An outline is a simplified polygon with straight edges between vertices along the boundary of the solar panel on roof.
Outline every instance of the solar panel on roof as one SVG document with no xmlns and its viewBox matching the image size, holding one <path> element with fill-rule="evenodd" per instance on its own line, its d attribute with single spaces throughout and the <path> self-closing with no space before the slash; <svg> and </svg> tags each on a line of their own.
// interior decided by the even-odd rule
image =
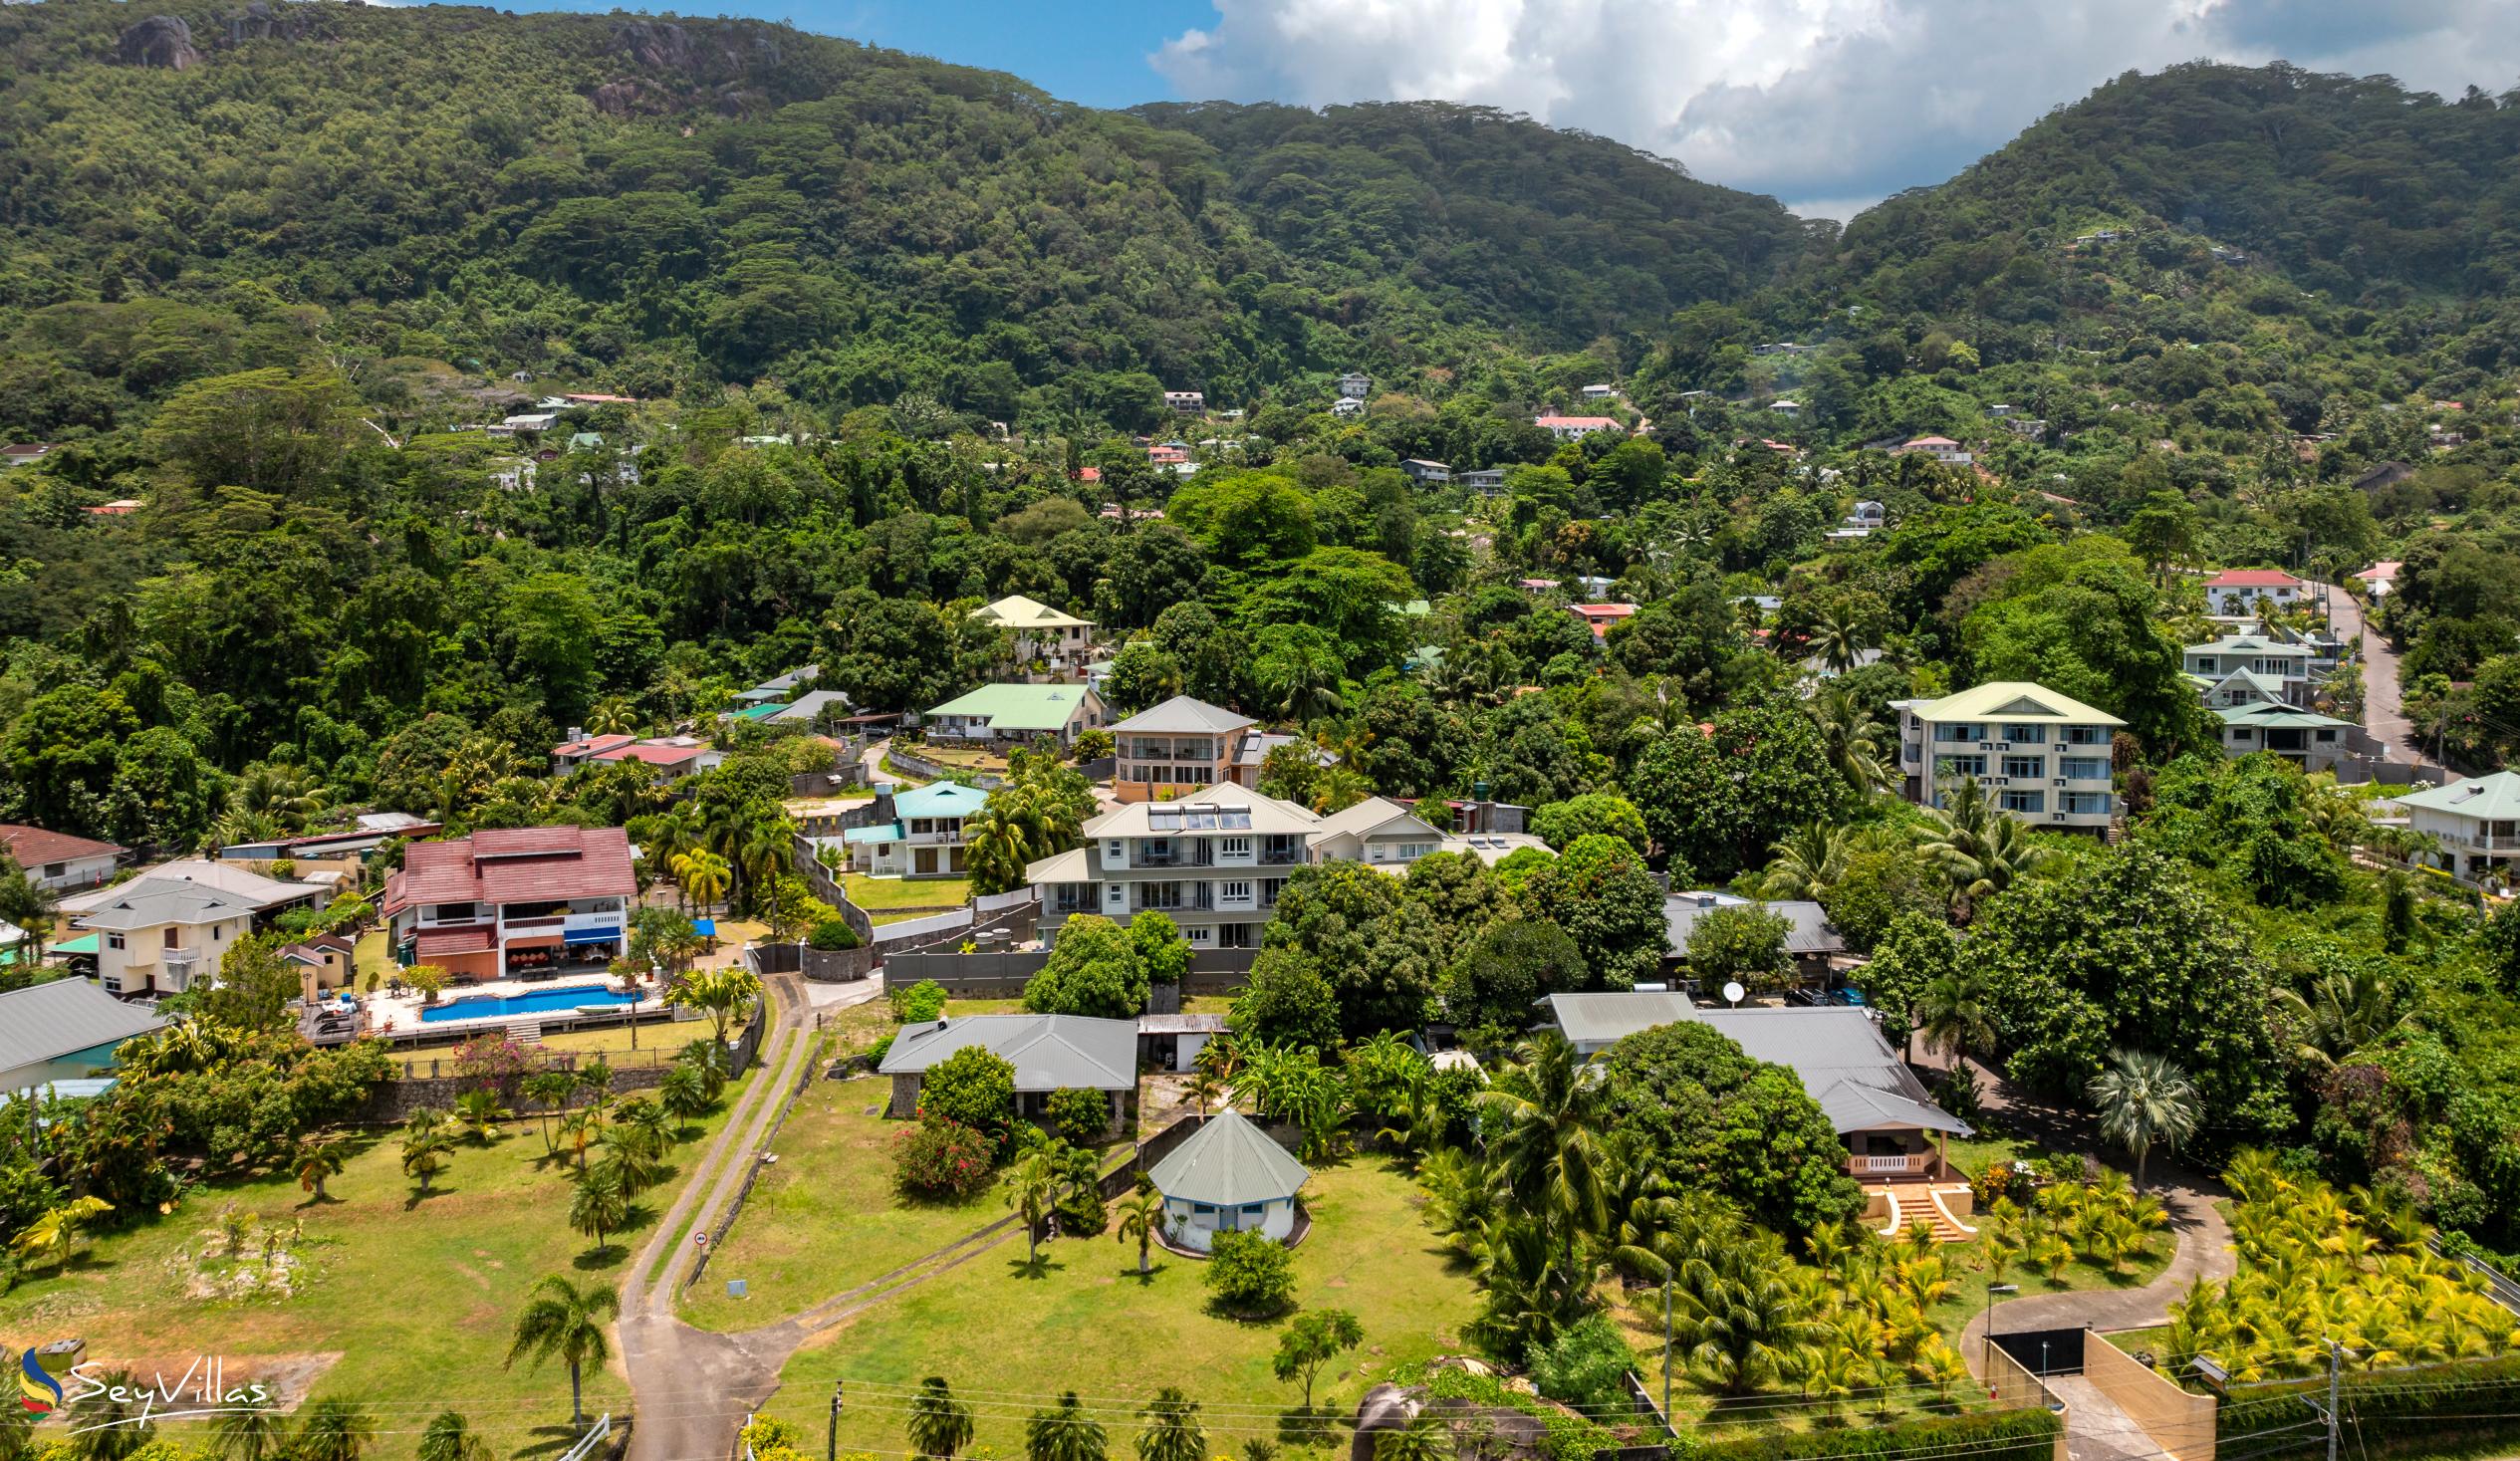
<svg viewBox="0 0 2520 1461">
<path fill-rule="evenodd" d="M 1252 825 L 1252 816 L 1250 810 L 1246 808 L 1224 810 L 1220 815 L 1222 828 L 1226 830 L 1249 830 Z"/>
</svg>

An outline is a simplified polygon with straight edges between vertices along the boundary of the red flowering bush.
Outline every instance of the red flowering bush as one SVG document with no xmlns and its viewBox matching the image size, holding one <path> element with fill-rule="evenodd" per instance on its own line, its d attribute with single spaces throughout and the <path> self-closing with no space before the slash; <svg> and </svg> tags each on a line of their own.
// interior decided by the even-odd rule
<svg viewBox="0 0 2520 1461">
<path fill-rule="evenodd" d="M 990 1183 L 996 1144 L 987 1136 L 966 1125 L 935 1117 L 926 1117 L 899 1133 L 892 1142 L 897 1184 L 907 1193 L 928 1198 L 966 1199 Z"/>
</svg>

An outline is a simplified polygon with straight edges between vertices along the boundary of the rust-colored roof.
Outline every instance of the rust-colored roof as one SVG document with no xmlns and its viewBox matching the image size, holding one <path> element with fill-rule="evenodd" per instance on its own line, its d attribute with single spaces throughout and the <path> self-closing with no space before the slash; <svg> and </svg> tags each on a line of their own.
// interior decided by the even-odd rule
<svg viewBox="0 0 2520 1461">
<path fill-rule="evenodd" d="M 402 903 L 545 901 L 578 897 L 630 895 L 636 889 L 626 834 L 620 829 L 545 828 L 485 830 L 466 839 L 411 844 L 406 850 L 402 884 L 394 893 Z"/>
<path fill-rule="evenodd" d="M 569 742 L 553 748 L 552 754 L 557 757 L 584 757 L 603 753 L 632 743 L 637 737 L 624 733 L 611 733 Z"/>
<path fill-rule="evenodd" d="M 422 960 L 487 951 L 492 947 L 494 930 L 484 927 L 421 930 L 417 936 L 417 956 Z"/>
<path fill-rule="evenodd" d="M 610 763 L 634 760 L 647 764 L 661 766 L 681 765 L 695 759 L 708 747 L 702 745 L 682 746 L 647 744 L 635 744 L 618 747 L 598 754 L 592 759 Z"/>
<path fill-rule="evenodd" d="M 125 850 L 116 845 L 23 825 L 0 825 L 0 845 L 5 845 L 10 855 L 21 867 L 38 868 L 49 863 L 106 855 L 120 855 Z"/>
</svg>

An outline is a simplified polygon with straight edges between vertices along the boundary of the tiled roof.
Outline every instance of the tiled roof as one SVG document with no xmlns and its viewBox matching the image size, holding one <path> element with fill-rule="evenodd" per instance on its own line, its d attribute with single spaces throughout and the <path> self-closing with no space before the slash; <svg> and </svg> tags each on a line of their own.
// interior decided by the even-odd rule
<svg viewBox="0 0 2520 1461">
<path fill-rule="evenodd" d="M 113 844 L 23 825 L 0 825 L 0 844 L 5 844 L 11 857 L 22 867 L 39 868 L 45 864 L 106 855 L 120 855 L 125 850 Z"/>
<path fill-rule="evenodd" d="M 2235 570 L 2222 572 L 2208 582 L 2207 589 L 2257 588 L 2299 588 L 2302 582 L 2288 573 L 2270 570 Z"/>
<path fill-rule="evenodd" d="M 557 757 L 580 757 L 597 756 L 633 743 L 637 737 L 625 733 L 599 735 L 555 746 L 551 754 Z"/>
<path fill-rule="evenodd" d="M 416 940 L 417 957 L 424 961 L 449 956 L 488 951 L 492 946 L 494 930 L 486 926 L 475 927 L 419 930 Z"/>
<path fill-rule="evenodd" d="M 466 839 L 411 844 L 406 851 L 404 876 L 399 892 L 404 903 L 547 901 L 579 897 L 628 896 L 636 890 L 627 838 L 622 829 L 547 828 L 484 830 Z"/>
</svg>

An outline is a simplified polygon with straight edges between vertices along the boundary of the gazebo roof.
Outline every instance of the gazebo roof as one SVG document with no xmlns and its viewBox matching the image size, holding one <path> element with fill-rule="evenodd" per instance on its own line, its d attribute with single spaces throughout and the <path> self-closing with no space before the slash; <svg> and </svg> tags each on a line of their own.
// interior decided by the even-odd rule
<svg viewBox="0 0 2520 1461">
<path fill-rule="evenodd" d="M 1309 1171 L 1258 1126 L 1231 1109 L 1207 1119 L 1195 1133 L 1153 1167 L 1150 1181 L 1164 1196 L 1219 1206 L 1234 1206 L 1292 1198 L 1309 1179 Z"/>
</svg>

